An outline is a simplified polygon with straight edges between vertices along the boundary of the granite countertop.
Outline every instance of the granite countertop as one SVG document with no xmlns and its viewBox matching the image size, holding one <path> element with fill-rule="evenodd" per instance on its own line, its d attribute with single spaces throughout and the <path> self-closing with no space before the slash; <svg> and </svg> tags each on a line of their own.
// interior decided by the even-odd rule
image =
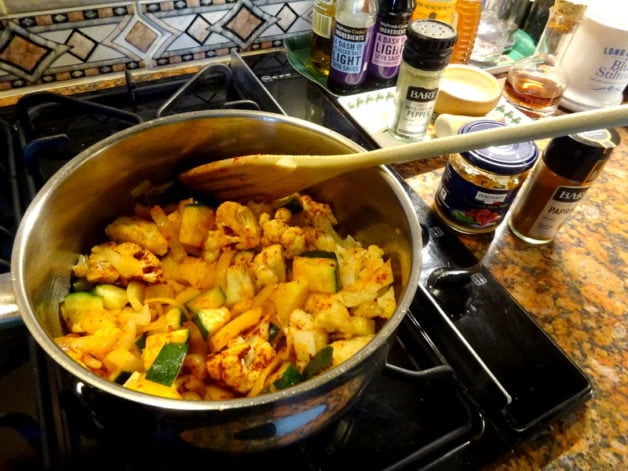
<svg viewBox="0 0 628 471">
<path fill-rule="evenodd" d="M 489 235 L 460 237 L 463 241 L 589 378 L 593 387 L 592 399 L 486 469 L 491 471 L 522 470 L 613 470 L 628 469 L 628 318 L 626 288 L 628 277 L 628 200 L 625 193 L 628 169 L 628 127 L 620 130 L 622 145 L 616 148 L 598 179 L 594 181 L 585 198 L 563 226 L 552 243 L 542 246 L 528 245 L 512 235 L 505 224 Z M 396 167 L 412 187 L 425 201 L 431 204 L 445 161 L 440 159 L 401 165 Z"/>
<path fill-rule="evenodd" d="M 512 236 L 505 224 L 492 234 L 460 237 L 463 241 L 517 300 L 590 379 L 593 387 L 592 399 L 489 466 L 484 471 L 534 470 L 599 471 L 628 469 L 628 317 L 626 287 L 628 276 L 628 200 L 625 195 L 628 169 L 628 127 L 620 130 L 622 145 L 615 150 L 598 179 L 593 183 L 585 198 L 571 215 L 552 243 L 542 246 L 529 245 Z M 441 157 L 395 167 L 409 184 L 427 203 L 431 204 L 446 161 Z M 123 77 L 104 82 L 87 82 L 59 88 L 58 93 L 73 94 L 114 86 L 123 82 Z M 0 93 L 0 106 L 11 105 L 20 96 Z M 197 72 L 199 65 L 163 73 L 169 75 Z"/>
</svg>

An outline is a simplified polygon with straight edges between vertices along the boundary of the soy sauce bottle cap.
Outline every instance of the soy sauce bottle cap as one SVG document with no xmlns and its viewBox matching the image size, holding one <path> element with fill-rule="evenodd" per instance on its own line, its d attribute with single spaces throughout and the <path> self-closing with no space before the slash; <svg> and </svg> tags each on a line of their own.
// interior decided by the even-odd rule
<svg viewBox="0 0 628 471">
<path fill-rule="evenodd" d="M 430 71 L 440 70 L 448 65 L 457 36 L 456 30 L 450 25 L 444 22 L 437 20 L 416 20 L 409 23 L 406 33 L 407 35 L 407 40 L 404 46 L 403 56 L 403 60 L 410 65 L 418 69 Z"/>
<path fill-rule="evenodd" d="M 609 157 L 613 149 L 618 146 L 621 140 L 618 132 L 614 129 L 599 129 L 555 138 L 550 141 L 543 156 L 544 164 L 555 173 L 565 178 L 576 181 L 585 181 L 591 179 L 590 174 L 598 165 Z"/>
</svg>

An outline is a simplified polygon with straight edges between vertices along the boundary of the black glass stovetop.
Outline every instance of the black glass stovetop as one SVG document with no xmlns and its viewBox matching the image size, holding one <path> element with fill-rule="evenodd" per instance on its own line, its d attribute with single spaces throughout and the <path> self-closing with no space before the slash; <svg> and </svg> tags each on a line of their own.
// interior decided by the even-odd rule
<svg viewBox="0 0 628 471">
<path fill-rule="evenodd" d="M 421 277 L 417 295 L 393 342 L 385 371 L 375 377 L 361 400 L 349 412 L 316 435 L 294 445 L 271 452 L 245 456 L 221 456 L 185 446 L 162 437 L 130 436 L 124 427 L 104 430 L 74 396 L 71 381 L 39 348 L 19 326 L 2 332 L 0 358 L 12 358 L 0 370 L 0 467 L 9 462 L 9 469 L 178 469 L 203 462 L 213 465 L 237 467 L 267 465 L 275 469 L 333 470 L 348 469 L 419 469 L 466 470 L 478 468 L 530 437 L 590 398 L 591 387 L 586 377 L 416 194 L 408 189 L 424 229 Z M 0 195 L 0 206 L 15 208 L 0 214 L 10 253 L 10 239 L 20 215 L 40 185 L 68 159 L 105 136 L 136 123 L 172 113 L 217 106 L 255 109 L 297 116 L 335 130 L 368 149 L 376 145 L 341 109 L 330 95 L 292 69 L 283 50 L 267 53 L 233 57 L 228 65 L 220 64 L 208 73 L 138 84 L 127 76 L 127 86 L 84 96 L 62 97 L 46 93 L 30 94 L 15 107 L 0 111 L 4 132 L 0 143 L 6 150 L 1 164 L 8 177 Z M 214 84 L 226 85 L 226 91 L 212 92 Z M 23 400 L 7 401 L 8 394 Z"/>
</svg>

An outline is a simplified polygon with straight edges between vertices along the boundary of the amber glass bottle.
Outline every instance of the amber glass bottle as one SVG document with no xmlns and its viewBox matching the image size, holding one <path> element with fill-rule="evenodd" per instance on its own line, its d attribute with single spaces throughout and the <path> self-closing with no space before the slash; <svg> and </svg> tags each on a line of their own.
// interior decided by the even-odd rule
<svg viewBox="0 0 628 471">
<path fill-rule="evenodd" d="M 468 63 L 474 44 L 482 11 L 482 0 L 456 0 L 455 10 L 457 14 L 456 27 L 458 38 L 453 50 L 452 56 L 450 62 L 464 64 Z"/>
<path fill-rule="evenodd" d="M 411 20 L 424 19 L 434 19 L 442 21 L 452 25 L 455 25 L 455 8 L 456 0 L 416 0 L 414 10 Z"/>
<path fill-rule="evenodd" d="M 504 85 L 503 94 L 508 102 L 530 117 L 536 118 L 552 116 L 558 107 L 564 91 L 568 84 L 568 78 L 560 66 L 560 60 L 571 40 L 572 36 L 582 19 L 587 6 L 583 4 L 578 4 L 563 0 L 558 0 L 550 10 L 550 16 L 534 53 L 530 56 L 518 61 L 510 68 Z"/>
</svg>

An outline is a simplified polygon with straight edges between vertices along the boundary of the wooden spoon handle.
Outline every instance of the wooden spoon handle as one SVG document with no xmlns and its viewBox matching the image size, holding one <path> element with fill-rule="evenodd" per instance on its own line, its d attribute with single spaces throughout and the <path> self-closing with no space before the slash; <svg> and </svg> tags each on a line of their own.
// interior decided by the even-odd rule
<svg viewBox="0 0 628 471">
<path fill-rule="evenodd" d="M 455 135 L 393 147 L 379 149 L 365 153 L 361 162 L 355 162 L 355 169 L 371 165 L 381 165 L 419 160 L 439 155 L 461 152 L 493 146 L 566 135 L 593 130 L 628 125 L 628 105 L 617 106 L 545 118 L 520 124 L 501 127 L 459 135 Z M 336 163 L 341 164 L 341 160 Z"/>
</svg>

